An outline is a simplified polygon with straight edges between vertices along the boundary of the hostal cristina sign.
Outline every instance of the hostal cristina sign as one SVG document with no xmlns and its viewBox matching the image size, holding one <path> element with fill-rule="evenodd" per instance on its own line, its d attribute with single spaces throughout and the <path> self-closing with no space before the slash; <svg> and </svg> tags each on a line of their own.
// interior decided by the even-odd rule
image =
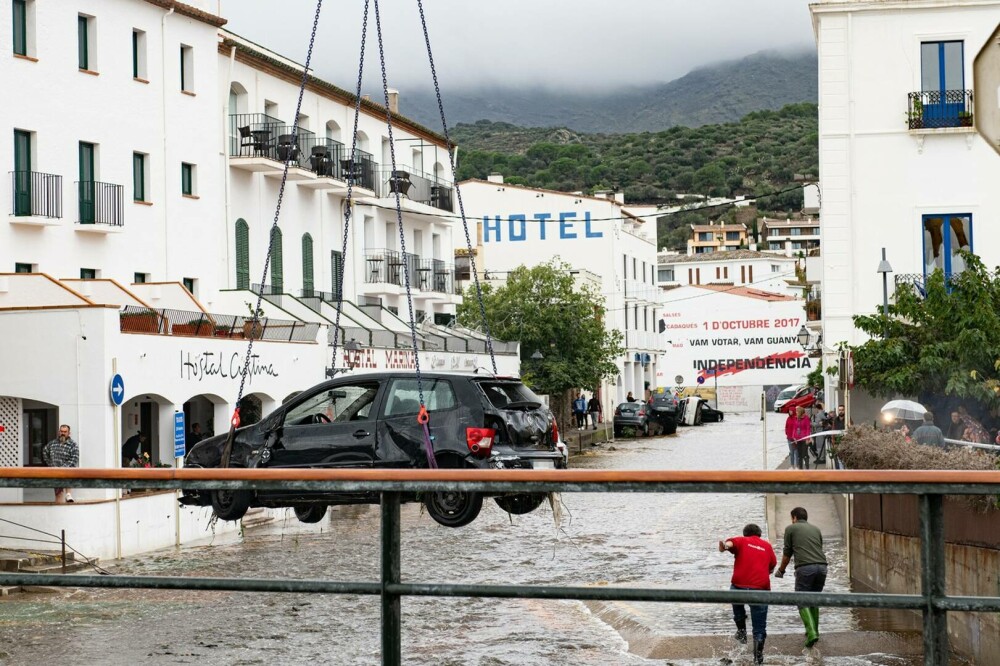
<svg viewBox="0 0 1000 666">
<path fill-rule="evenodd" d="M 181 379 L 200 382 L 213 377 L 218 377 L 226 379 L 238 379 L 244 374 L 245 357 L 237 352 L 227 353 L 205 352 L 195 353 L 180 351 L 180 367 Z M 280 376 L 272 362 L 264 362 L 259 354 L 255 353 L 250 355 L 250 362 L 246 369 L 247 379 L 252 383 L 254 378 L 261 375 L 275 377 Z"/>
</svg>

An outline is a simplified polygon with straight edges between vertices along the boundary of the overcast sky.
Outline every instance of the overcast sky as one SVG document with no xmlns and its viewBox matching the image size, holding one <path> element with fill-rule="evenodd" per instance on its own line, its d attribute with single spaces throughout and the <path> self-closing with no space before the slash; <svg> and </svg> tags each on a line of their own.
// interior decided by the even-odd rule
<svg viewBox="0 0 1000 666">
<path fill-rule="evenodd" d="M 423 0 L 438 77 L 444 89 L 469 87 L 475 84 L 605 89 L 620 85 L 667 82 L 703 64 L 739 57 L 765 49 L 812 48 L 813 42 L 807 0 L 484 0 Z M 222 0 L 222 15 L 229 20 L 228 29 L 299 62 L 304 62 L 315 5 L 314 0 Z M 312 66 L 319 76 L 347 89 L 356 87 L 363 0 L 324 0 Z M 416 0 L 380 0 L 389 85 L 401 89 L 431 85 Z M 365 90 L 381 85 L 372 1 L 366 55 Z"/>
</svg>

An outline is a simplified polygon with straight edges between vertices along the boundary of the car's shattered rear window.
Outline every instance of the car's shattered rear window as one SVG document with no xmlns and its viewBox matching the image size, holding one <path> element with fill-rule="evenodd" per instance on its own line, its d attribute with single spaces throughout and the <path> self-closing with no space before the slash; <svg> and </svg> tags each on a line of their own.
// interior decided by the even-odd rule
<svg viewBox="0 0 1000 666">
<path fill-rule="evenodd" d="M 544 402 L 522 383 L 515 381 L 483 381 L 478 384 L 493 406 L 502 409 L 514 403 L 537 403 L 540 407 Z"/>
</svg>

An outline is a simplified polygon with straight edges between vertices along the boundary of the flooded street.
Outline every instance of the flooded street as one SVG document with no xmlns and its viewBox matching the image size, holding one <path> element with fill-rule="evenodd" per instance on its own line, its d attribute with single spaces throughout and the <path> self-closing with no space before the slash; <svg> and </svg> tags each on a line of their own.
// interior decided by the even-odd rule
<svg viewBox="0 0 1000 666">
<path fill-rule="evenodd" d="M 563 496 L 564 519 L 557 531 L 548 505 L 530 515 L 510 517 L 490 501 L 473 524 L 456 530 L 439 527 L 416 504 L 402 506 L 403 581 L 633 586 L 728 589 L 733 557 L 717 552 L 718 539 L 739 534 L 748 521 L 764 525 L 764 495 L 572 494 Z M 0 601 L 0 663 L 187 664 L 379 664 L 379 601 L 375 597 L 100 590 L 79 590 L 68 593 L 25 594 Z M 729 636 L 734 629 L 729 606 L 702 604 L 642 604 L 463 599 L 403 599 L 403 663 L 498 666 L 506 664 L 697 664 L 750 663 L 746 649 L 716 638 L 712 657 L 687 657 L 708 636 Z M 108 565 L 113 574 L 274 577 L 377 580 L 379 568 L 378 507 L 333 509 L 320 534 L 303 529 L 293 517 L 245 533 L 244 538 L 147 555 Z M 758 469 L 762 467 L 761 424 L 757 417 L 734 415 L 722 423 L 680 430 L 678 436 L 622 441 L 573 460 L 574 467 L 629 469 Z M 822 658 L 823 640 L 814 655 L 767 653 L 768 664 L 890 665 L 922 663 L 885 654 Z M 776 643 L 782 634 L 797 639 L 803 630 L 795 608 L 771 607 L 767 631 Z M 826 551 L 831 564 L 827 591 L 846 591 L 848 586 L 842 542 L 831 542 Z M 850 610 L 823 609 L 822 630 L 826 635 L 858 630 L 858 620 Z M 775 467 L 785 455 L 781 418 L 773 414 L 769 420 L 769 467 Z M 772 583 L 775 590 L 791 591 L 792 575 Z"/>
</svg>

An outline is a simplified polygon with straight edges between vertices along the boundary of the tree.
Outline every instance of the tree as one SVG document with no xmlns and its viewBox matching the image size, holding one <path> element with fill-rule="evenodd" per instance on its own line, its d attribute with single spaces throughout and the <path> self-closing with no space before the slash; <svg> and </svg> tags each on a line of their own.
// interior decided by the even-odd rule
<svg viewBox="0 0 1000 666">
<path fill-rule="evenodd" d="M 923 295 L 912 285 L 900 285 L 895 291 L 895 303 L 889 306 L 888 317 L 879 314 L 854 316 L 855 326 L 873 338 L 853 350 L 856 382 L 873 394 L 885 397 L 917 394 L 924 403 L 941 403 L 944 396 L 971 401 L 989 409 L 1000 407 L 1000 269 L 988 270 L 976 255 L 961 251 L 967 269 L 947 279 L 939 269 L 926 278 Z"/>
<path fill-rule="evenodd" d="M 604 300 L 598 289 L 589 285 L 577 286 L 569 265 L 554 258 L 550 263 L 530 267 L 521 266 L 510 273 L 505 284 L 495 289 L 489 284 L 482 285 L 484 306 L 491 333 L 497 339 L 521 341 L 522 380 L 537 392 L 557 396 L 579 386 L 593 390 L 603 378 L 614 376 L 619 370 L 615 360 L 624 353 L 621 332 L 607 329 L 604 324 Z M 470 286 L 457 310 L 458 323 L 471 328 L 481 328 L 481 314 L 474 286 Z M 537 350 L 544 356 L 541 360 L 531 359 Z"/>
</svg>

